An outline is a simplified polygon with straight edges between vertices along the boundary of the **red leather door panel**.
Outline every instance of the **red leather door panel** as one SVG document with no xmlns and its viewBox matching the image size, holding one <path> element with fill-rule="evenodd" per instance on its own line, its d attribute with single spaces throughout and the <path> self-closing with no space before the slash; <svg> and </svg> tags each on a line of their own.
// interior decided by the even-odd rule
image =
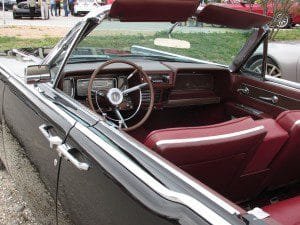
<svg viewBox="0 0 300 225">
<path fill-rule="evenodd" d="M 232 89 L 232 98 L 230 101 L 231 109 L 231 113 L 235 116 L 239 116 L 234 114 L 244 109 L 244 111 L 251 115 L 251 109 L 256 111 L 253 116 L 259 118 L 266 118 L 270 117 L 275 118 L 282 112 L 288 110 L 293 110 L 300 109 L 300 90 L 298 89 L 292 88 L 275 83 L 267 81 L 260 80 L 256 78 L 244 75 L 232 74 L 232 81 L 233 82 Z M 236 107 L 236 110 L 233 108 Z"/>
</svg>

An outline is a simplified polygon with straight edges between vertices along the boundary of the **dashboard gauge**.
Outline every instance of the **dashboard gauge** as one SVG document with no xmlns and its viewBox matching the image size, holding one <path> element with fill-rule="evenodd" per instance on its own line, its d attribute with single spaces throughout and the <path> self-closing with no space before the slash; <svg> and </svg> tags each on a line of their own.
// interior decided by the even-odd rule
<svg viewBox="0 0 300 225">
<path fill-rule="evenodd" d="M 116 87 L 117 81 L 115 78 L 96 78 L 93 83 L 93 89 L 101 91 L 107 91 L 112 88 Z M 77 95 L 82 97 L 83 96 L 87 96 L 88 87 L 90 79 L 78 79 L 77 82 Z"/>
</svg>

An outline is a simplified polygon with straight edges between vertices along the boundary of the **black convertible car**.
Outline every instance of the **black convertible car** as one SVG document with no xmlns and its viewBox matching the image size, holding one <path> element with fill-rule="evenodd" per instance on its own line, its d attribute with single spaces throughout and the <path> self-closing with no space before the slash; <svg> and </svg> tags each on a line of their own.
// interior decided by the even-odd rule
<svg viewBox="0 0 300 225">
<path fill-rule="evenodd" d="M 3 52 L 0 57 L 0 115 L 2 123 L 2 139 L 6 126 L 21 144 L 8 147 L 6 137 L 0 155 L 5 166 L 15 179 L 28 180 L 32 183 L 26 187 L 32 197 L 35 193 L 35 183 L 30 180 L 30 174 L 22 163 L 16 163 L 15 150 L 21 149 L 33 166 L 56 202 L 55 207 L 60 204 L 75 224 L 131 225 L 176 224 L 254 225 L 271 224 L 294 225 L 300 223 L 300 171 L 300 84 L 265 75 L 269 18 L 214 5 L 208 5 L 198 12 L 199 0 L 116 0 L 113 4 L 100 7 L 90 13 L 80 22 L 52 49 L 14 49 Z M 226 26 L 227 31 L 219 33 L 220 40 L 224 39 L 218 46 L 216 42 L 205 51 L 197 50 L 208 46 L 210 34 L 195 30 L 187 35 L 187 28 L 179 28 L 184 32 L 176 32 L 176 22 L 186 21 L 192 15 L 200 22 Z M 160 21 L 174 24 L 168 33 L 162 32 L 146 36 L 133 30 L 137 27 L 144 29 L 150 22 L 162 27 Z M 259 47 L 263 45 L 264 53 L 260 74 L 245 65 Z M 111 28 L 115 26 L 122 35 L 112 35 L 101 28 L 101 22 L 108 17 L 113 18 Z M 201 56 L 214 57 L 214 62 L 200 60 Z M 124 35 L 121 25 L 134 32 Z M 235 32 L 229 31 L 229 27 L 239 29 Z M 228 67 L 223 64 L 232 61 Z M 60 223 L 57 210 L 56 219 Z M 21 176 L 22 170 L 28 172 Z M 43 202 L 39 201 L 41 210 Z"/>
</svg>

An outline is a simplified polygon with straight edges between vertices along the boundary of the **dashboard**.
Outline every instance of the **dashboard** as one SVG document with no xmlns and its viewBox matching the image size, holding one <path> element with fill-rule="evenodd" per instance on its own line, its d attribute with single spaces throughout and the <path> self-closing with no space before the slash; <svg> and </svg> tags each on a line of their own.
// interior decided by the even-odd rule
<svg viewBox="0 0 300 225">
<path fill-rule="evenodd" d="M 212 104 L 220 103 L 223 89 L 230 84 L 230 76 L 229 72 L 226 68 L 204 64 L 192 63 L 167 63 L 147 61 L 148 62 L 138 62 L 137 64 L 142 67 L 149 77 L 152 82 L 155 94 L 155 100 L 154 109 L 160 109 L 166 107 L 175 107 Z M 88 89 L 89 79 L 95 68 L 101 65 L 97 64 L 94 65 L 88 64 L 92 67 L 86 68 L 84 63 L 79 65 L 68 65 L 61 87 L 65 93 L 82 102 L 86 101 Z M 127 77 L 132 72 L 132 68 L 125 66 L 127 65 L 117 64 L 103 71 L 102 71 L 94 81 L 94 88 L 105 94 L 109 89 L 113 88 L 126 89 L 135 85 L 134 83 L 129 84 Z M 142 101 L 145 105 L 150 102 L 150 94 L 148 88 L 142 90 Z M 125 110 L 132 108 L 132 100 L 125 100 Z"/>
</svg>

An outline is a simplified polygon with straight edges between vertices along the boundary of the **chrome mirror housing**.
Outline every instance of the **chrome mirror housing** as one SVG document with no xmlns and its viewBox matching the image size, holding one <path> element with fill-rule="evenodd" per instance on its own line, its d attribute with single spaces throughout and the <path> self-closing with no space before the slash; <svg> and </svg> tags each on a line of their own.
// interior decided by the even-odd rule
<svg viewBox="0 0 300 225">
<path fill-rule="evenodd" d="M 29 84 L 40 83 L 46 83 L 51 81 L 50 67 L 47 65 L 29 65 L 25 70 L 25 75 L 24 80 L 25 78 L 25 83 Z"/>
</svg>

